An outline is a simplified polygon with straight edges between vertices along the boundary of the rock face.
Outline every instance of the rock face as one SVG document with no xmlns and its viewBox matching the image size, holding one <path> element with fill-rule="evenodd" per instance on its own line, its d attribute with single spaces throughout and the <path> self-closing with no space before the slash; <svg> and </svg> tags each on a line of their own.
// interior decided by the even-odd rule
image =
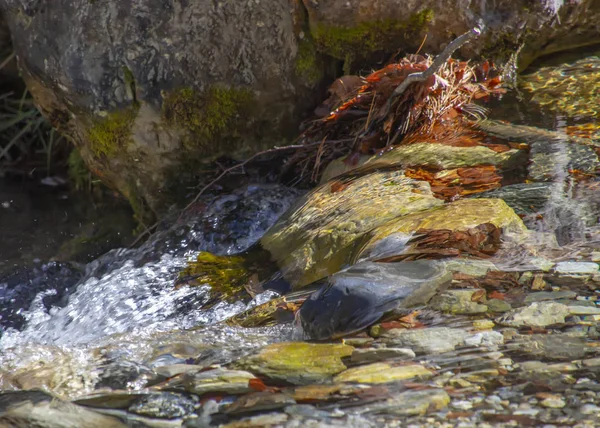
<svg viewBox="0 0 600 428">
<path fill-rule="evenodd" d="M 594 0 L 572 2 L 556 1 L 503 0 L 496 2 L 467 2 L 456 8 L 454 2 L 389 0 L 333 2 L 212 2 L 207 0 L 174 2 L 158 0 L 108 2 L 83 0 L 59 0 L 51 2 L 28 2 L 21 0 L 0 0 L 0 9 L 8 25 L 24 79 L 43 113 L 74 141 L 87 165 L 106 183 L 123 193 L 131 202 L 140 219 L 164 209 L 179 196 L 174 190 L 184 188 L 183 183 L 196 181 L 199 162 L 210 161 L 223 154 L 243 158 L 264 148 L 282 144 L 298 132 L 297 124 L 321 95 L 314 89 L 327 80 L 326 73 L 344 63 L 348 71 L 385 61 L 400 48 L 408 52 L 415 51 L 427 33 L 423 52 L 437 53 L 452 39 L 472 27 L 482 18 L 490 30 L 480 40 L 465 47 L 463 55 L 479 54 L 506 61 L 525 42 L 521 55 L 524 66 L 535 56 L 600 41 L 596 25 L 600 17 L 600 5 Z"/>
<path fill-rule="evenodd" d="M 87 164 L 101 179 L 127 196 L 140 215 L 149 210 L 161 210 L 172 198 L 170 185 L 192 180 L 199 163 L 226 153 L 241 157 L 282 142 L 296 134 L 301 112 L 314 103 L 307 100 L 315 79 L 305 63 L 317 54 L 302 63 L 296 36 L 299 30 L 294 7 L 287 1 L 241 3 L 201 1 L 166 2 L 161 0 L 105 2 L 61 0 L 43 5 L 19 0 L 2 0 L 0 6 L 12 34 L 14 45 L 25 80 L 43 113 L 57 126 L 72 137 Z"/>
</svg>

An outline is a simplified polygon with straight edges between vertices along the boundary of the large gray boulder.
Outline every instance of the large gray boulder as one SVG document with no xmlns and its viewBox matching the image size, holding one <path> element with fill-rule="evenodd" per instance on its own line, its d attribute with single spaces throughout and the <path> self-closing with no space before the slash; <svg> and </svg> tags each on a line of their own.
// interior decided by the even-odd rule
<svg viewBox="0 0 600 428">
<path fill-rule="evenodd" d="M 345 65 L 345 71 L 380 65 L 400 50 L 415 51 L 427 33 L 423 52 L 437 53 L 452 39 L 472 27 L 482 18 L 490 30 L 478 41 L 464 48 L 462 55 L 485 55 L 507 61 L 524 42 L 521 53 L 525 64 L 542 54 L 600 41 L 600 2 L 592 0 L 560 1 L 501 0 L 493 2 L 422 0 L 354 0 L 329 2 L 274 0 L 233 1 L 187 0 L 0 0 L 0 9 L 9 28 L 24 79 L 43 113 L 76 144 L 88 166 L 106 183 L 123 193 L 131 202 L 140 219 L 164 210 L 189 184 L 197 182 L 201 164 L 224 154 L 241 159 L 262 149 L 289 142 L 298 131 L 298 124 L 324 94 L 321 88 L 332 79 L 328 74 Z"/>
</svg>

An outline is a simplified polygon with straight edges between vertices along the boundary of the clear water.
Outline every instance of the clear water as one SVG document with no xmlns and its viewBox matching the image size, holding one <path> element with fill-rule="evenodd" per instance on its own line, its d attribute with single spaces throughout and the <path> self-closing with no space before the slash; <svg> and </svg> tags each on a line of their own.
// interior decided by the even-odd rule
<svg viewBox="0 0 600 428">
<path fill-rule="evenodd" d="M 209 310 L 198 310 L 208 297 L 206 288 L 172 287 L 179 271 L 202 250 L 223 254 L 234 254 L 250 247 L 297 198 L 299 192 L 280 186 L 256 185 L 206 202 L 208 207 L 195 218 L 158 234 L 138 249 L 113 250 L 86 266 L 85 274 L 65 304 L 47 308 L 43 299 L 59 292 L 51 288 L 38 294 L 28 308 L 22 308 L 21 314 L 27 319 L 23 329 L 5 329 L 0 340 L 0 389 L 15 388 L 14 377 L 20 378 L 20 388 L 31 377 L 39 376 L 56 393 L 70 398 L 87 394 L 103 385 L 139 388 L 144 385 L 144 372 L 161 365 L 194 361 L 203 364 L 226 363 L 268 344 L 297 337 L 291 326 L 248 329 L 225 327 L 216 323 L 270 298 L 272 294 L 258 295 L 252 303 L 221 303 Z M 493 262 L 505 271 L 522 271 L 536 267 L 540 259 L 556 262 L 563 260 L 585 260 L 592 251 L 600 250 L 600 229 L 598 221 L 600 197 L 593 184 L 586 187 L 574 181 L 569 171 L 568 143 L 552 142 L 553 166 L 550 198 L 540 212 L 525 218 L 526 224 L 534 232 L 528 245 L 536 251 L 526 257 L 508 247 Z M 493 118 L 560 131 L 567 131 L 569 126 L 598 121 L 588 117 L 566 116 L 542 110 L 525 99 L 512 95 L 491 106 Z M 423 356 L 418 360 L 436 366 L 439 372 L 479 370 L 484 361 L 493 361 L 498 347 L 479 348 L 475 346 L 436 356 Z M 473 325 L 467 317 L 433 316 L 429 325 L 467 329 Z M 116 382 L 127 374 L 130 383 Z M 54 374 L 48 375 L 44 368 L 51 368 Z"/>
</svg>

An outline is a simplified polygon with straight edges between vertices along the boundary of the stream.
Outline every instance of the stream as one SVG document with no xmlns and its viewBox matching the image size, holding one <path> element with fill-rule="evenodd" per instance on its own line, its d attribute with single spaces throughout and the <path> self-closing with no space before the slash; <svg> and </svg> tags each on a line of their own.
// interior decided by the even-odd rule
<svg viewBox="0 0 600 428">
<path fill-rule="evenodd" d="M 370 364 L 382 364 L 367 380 L 344 383 L 343 377 L 305 377 L 299 382 L 292 374 L 268 374 L 256 357 L 270 347 L 305 342 L 298 323 L 252 328 L 235 327 L 221 322 L 278 296 L 273 290 L 259 293 L 250 301 L 221 302 L 201 310 L 210 298 L 208 286 L 174 288 L 178 275 L 202 250 L 221 255 L 235 255 L 253 246 L 303 192 L 277 184 L 250 184 L 228 194 L 203 198 L 196 213 L 155 234 L 137 249 L 113 249 L 87 264 L 36 261 L 32 267 L 3 272 L 0 281 L 0 416 L 22 402 L 41 426 L 53 426 L 50 421 L 65 417 L 65 426 L 137 426 L 141 427 L 210 426 L 344 426 L 348 427 L 389 426 L 597 426 L 600 422 L 600 272 L 597 267 L 600 260 L 600 162 L 592 149 L 575 151 L 569 141 L 544 141 L 530 144 L 529 178 L 490 192 L 505 200 L 521 216 L 530 232 L 526 253 L 506 245 L 493 257 L 460 269 L 467 282 L 476 270 L 485 287 L 498 286 L 507 290 L 485 304 L 498 308 L 494 315 L 478 308 L 472 291 L 462 312 L 451 314 L 439 307 L 424 309 L 418 319 L 423 326 L 399 333 L 384 323 L 380 332 L 314 345 L 339 347 L 324 350 L 329 357 L 339 351 L 349 371 Z M 490 118 L 589 138 L 600 145 L 598 111 L 583 102 L 575 105 L 573 114 L 557 97 L 571 98 L 559 87 L 548 99 L 522 88 L 490 104 Z M 554 68 L 547 73 L 562 73 L 565 80 L 591 76 L 590 66 Z M 49 393 L 65 402 L 74 402 L 81 411 L 48 407 Z M 242 388 L 232 377 L 247 373 L 261 375 Z M 600 86 L 600 60 L 592 55 L 584 59 L 591 62 Z M 387 383 L 376 378 L 382 371 L 395 379 Z M 579 181 L 573 171 L 590 176 Z M 185 375 L 192 366 L 203 370 Z M 224 370 L 213 378 L 206 374 Z M 512 193 L 499 195 L 514 186 Z"/>
</svg>

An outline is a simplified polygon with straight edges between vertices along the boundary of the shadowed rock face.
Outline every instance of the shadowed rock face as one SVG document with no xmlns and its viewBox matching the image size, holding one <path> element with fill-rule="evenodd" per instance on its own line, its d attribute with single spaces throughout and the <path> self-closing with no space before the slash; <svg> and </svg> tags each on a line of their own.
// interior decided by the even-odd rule
<svg viewBox="0 0 600 428">
<path fill-rule="evenodd" d="M 171 200 L 167 185 L 195 179 L 198 163 L 225 154 L 242 157 L 292 138 L 304 111 L 314 103 L 308 99 L 314 86 L 296 72 L 298 51 L 296 13 L 288 1 L 258 2 L 168 1 L 159 0 L 110 2 L 82 0 L 60 0 L 53 2 L 2 0 L 0 6 L 12 33 L 16 53 L 27 84 L 43 112 L 62 130 L 72 136 L 88 166 L 106 182 L 127 196 L 140 213 L 144 208 L 159 211 Z"/>
</svg>

